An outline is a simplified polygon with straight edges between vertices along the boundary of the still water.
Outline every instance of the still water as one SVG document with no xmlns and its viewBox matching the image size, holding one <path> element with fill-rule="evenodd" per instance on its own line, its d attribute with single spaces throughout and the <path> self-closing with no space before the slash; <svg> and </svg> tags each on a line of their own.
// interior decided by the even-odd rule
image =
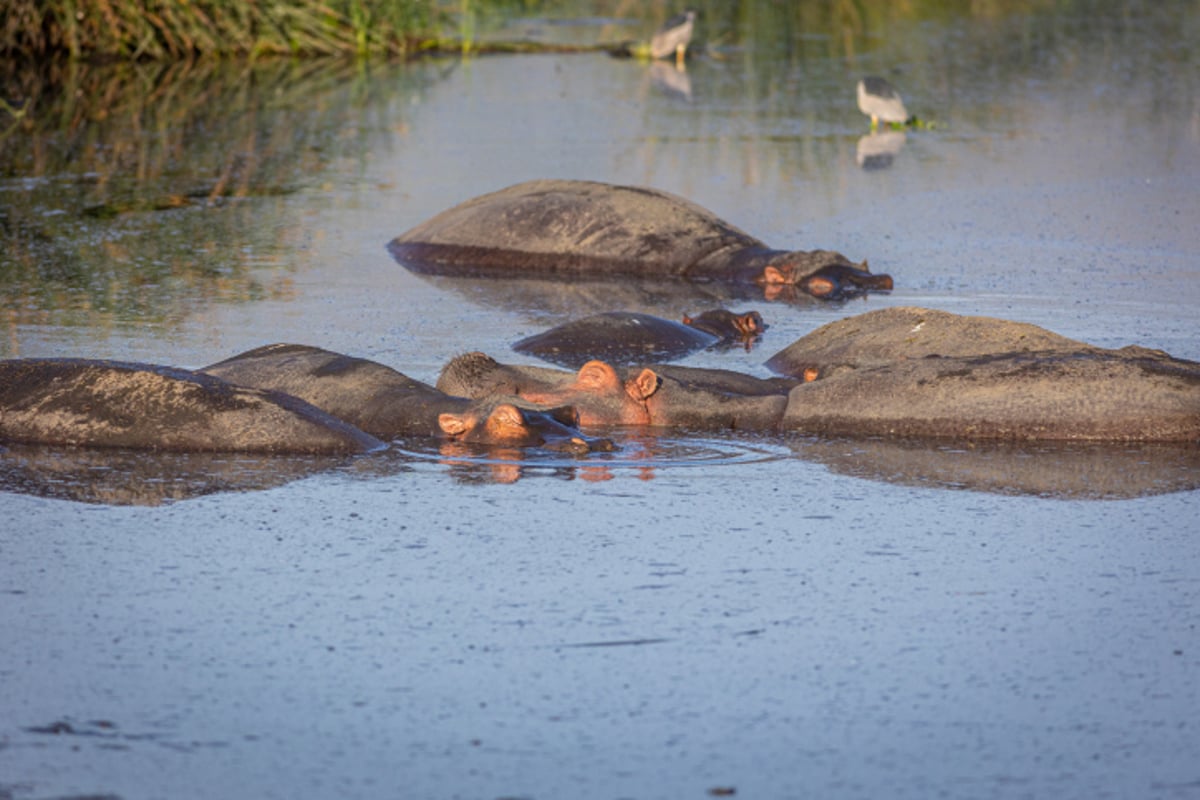
<svg viewBox="0 0 1200 800">
<path fill-rule="evenodd" d="M 1200 469 L 1195 448 L 971 446 L 744 436 L 624 436 L 620 453 L 577 461 L 545 454 L 449 452 L 419 441 L 351 461 L 117 454 L 11 447 L 0 461 L 0 797 L 710 797 L 1200 797 L 1200 732 Z M 1200 13 L 1195 4 L 1024 4 L 1009 13 L 887 15 L 856 28 L 804 29 L 708 14 L 702 52 L 683 71 L 590 53 L 446 59 L 408 65 L 293 63 L 64 70 L 57 88 L 10 76 L 7 96 L 37 98 L 34 127 L 5 127 L 0 357 L 74 355 L 200 366 L 269 342 L 299 342 L 372 358 L 430 383 L 451 356 L 472 348 L 518 363 L 509 343 L 587 312 L 636 309 L 670 317 L 716 305 L 761 312 L 771 326 L 758 348 L 695 354 L 684 363 L 766 374 L 765 358 L 825 322 L 893 304 L 1025 320 L 1104 347 L 1137 344 L 1200 360 Z M 448 280 L 414 276 L 388 258 L 387 240 L 463 199 L 538 176 L 647 184 L 686 196 L 776 247 L 833 248 L 895 276 L 896 292 L 840 305 L 781 302 L 693 287 Z M 929 127 L 880 143 L 853 102 L 861 74 L 886 74 Z M 507 34 L 551 40 L 632 38 L 651 29 L 612 14 L 580 20 L 516 19 Z"/>
</svg>

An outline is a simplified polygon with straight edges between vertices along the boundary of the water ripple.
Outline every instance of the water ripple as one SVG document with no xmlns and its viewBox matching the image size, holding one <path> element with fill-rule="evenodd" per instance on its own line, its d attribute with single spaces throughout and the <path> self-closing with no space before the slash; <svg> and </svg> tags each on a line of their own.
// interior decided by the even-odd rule
<svg viewBox="0 0 1200 800">
<path fill-rule="evenodd" d="M 686 434 L 658 436 L 639 431 L 609 435 L 618 448 L 613 452 L 577 456 L 539 448 L 511 449 L 419 440 L 395 442 L 391 449 L 393 454 L 411 462 L 470 464 L 482 466 L 519 466 L 523 468 L 603 467 L 613 470 L 667 469 L 758 464 L 792 457 L 792 452 L 783 442 L 740 436 L 705 435 L 697 438 Z"/>
</svg>

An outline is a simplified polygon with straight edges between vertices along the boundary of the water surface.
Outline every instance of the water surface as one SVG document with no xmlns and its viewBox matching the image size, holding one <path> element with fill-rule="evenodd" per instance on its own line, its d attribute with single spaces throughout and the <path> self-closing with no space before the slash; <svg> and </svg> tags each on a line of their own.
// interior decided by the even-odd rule
<svg viewBox="0 0 1200 800">
<path fill-rule="evenodd" d="M 1 457 L 0 551 L 0 796 L 697 797 L 732 788 L 741 796 L 1198 797 L 1200 514 L 1195 448 L 1045 446 L 1040 448 L 738 436 L 624 436 L 619 454 L 585 459 L 454 451 L 415 441 L 364 459 L 161 458 L 13 447 Z M 825 322 L 893 304 L 1025 320 L 1104 347 L 1137 344 L 1200 360 L 1200 62 L 1195 4 L 1030 4 L 1008 14 L 875 16 L 846 35 L 742 15 L 706 14 L 708 50 L 683 72 L 592 54 L 445 59 L 409 65 L 284 64 L 83 70 L 53 90 L 22 78 L 53 114 L 4 141 L 1 355 L 111 357 L 197 367 L 272 341 L 300 342 L 376 359 L 429 382 L 452 355 L 473 348 L 518 363 L 509 343 L 575 316 L 613 309 L 675 315 L 713 304 L 760 311 L 772 326 L 757 349 L 694 354 L 686 363 L 765 374 L 765 358 Z M 840 305 L 775 301 L 703 287 L 488 282 L 418 278 L 389 259 L 385 242 L 442 209 L 486 191 L 540 176 L 648 184 L 686 196 L 777 247 L 832 247 L 896 277 L 896 292 Z M 856 79 L 885 73 L 932 129 L 907 132 L 899 152 L 858 165 L 867 122 L 852 105 Z M 512 23 L 535 36 L 633 33 L 606 12 L 566 32 L 542 17 Z"/>
</svg>

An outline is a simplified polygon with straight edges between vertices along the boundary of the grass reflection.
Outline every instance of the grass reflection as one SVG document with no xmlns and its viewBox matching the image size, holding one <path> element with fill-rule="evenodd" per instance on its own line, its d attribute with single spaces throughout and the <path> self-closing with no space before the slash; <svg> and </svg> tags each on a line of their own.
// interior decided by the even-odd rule
<svg viewBox="0 0 1200 800">
<path fill-rule="evenodd" d="M 0 233 L 0 305 L 7 323 L 106 326 L 176 318 L 208 302 L 245 302 L 292 292 L 289 270 L 260 256 L 298 249 L 298 231 L 286 221 L 290 195 L 310 188 L 334 163 L 364 158 L 371 137 L 398 124 L 388 103 L 398 93 L 417 88 L 419 71 L 404 71 L 399 81 L 371 81 L 369 64 L 329 60 L 303 62 L 274 60 L 256 64 L 223 62 L 125 63 L 101 67 L 66 61 L 39 72 L 12 70 L 0 75 L 0 95 L 19 99 L 24 115 L 0 114 Z M 342 179 L 355 172 L 338 163 Z"/>
</svg>

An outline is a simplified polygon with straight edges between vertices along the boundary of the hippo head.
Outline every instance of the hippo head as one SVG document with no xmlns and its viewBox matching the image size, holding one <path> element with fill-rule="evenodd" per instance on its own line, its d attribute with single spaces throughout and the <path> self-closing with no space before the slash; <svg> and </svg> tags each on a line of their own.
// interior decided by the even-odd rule
<svg viewBox="0 0 1200 800">
<path fill-rule="evenodd" d="M 503 398 L 490 398 L 472 403 L 462 411 L 444 412 L 438 415 L 438 426 L 447 437 L 456 441 L 507 447 L 538 447 L 575 454 L 595 452 L 610 452 L 615 449 L 611 440 L 586 436 L 577 429 L 578 416 L 573 408 L 562 406 L 544 409 L 523 408 L 512 400 Z"/>
<path fill-rule="evenodd" d="M 649 425 L 652 421 L 647 400 L 656 393 L 660 384 L 658 376 L 651 369 L 644 369 L 628 379 L 622 379 L 611 365 L 602 361 L 595 360 L 585 363 L 575 375 L 557 382 L 526 381 L 518 389 L 521 397 L 534 403 L 551 405 L 568 404 L 575 408 L 582 426 L 607 425 Z"/>
<path fill-rule="evenodd" d="M 633 367 L 624 378 L 610 365 L 601 361 L 591 361 L 584 365 L 574 377 L 566 379 L 556 385 L 526 386 L 521 389 L 521 397 L 540 403 L 569 403 L 579 410 L 581 425 L 628 425 L 684 428 L 696 430 L 771 430 L 777 427 L 787 403 L 787 394 L 781 390 L 747 390 L 741 386 L 730 384 L 719 371 L 699 371 L 695 378 L 666 375 L 646 367 Z"/>
<path fill-rule="evenodd" d="M 759 338 L 767 327 L 758 311 L 751 311 L 741 314 L 724 309 L 715 309 L 701 313 L 694 317 L 684 315 L 682 320 L 684 324 L 720 337 L 725 340 L 733 340 L 749 343 Z"/>
<path fill-rule="evenodd" d="M 472 352 L 455 357 L 443 370 L 437 381 L 437 388 L 446 394 L 474 398 L 483 398 L 508 395 L 541 406 L 569 406 L 575 410 L 579 426 L 644 425 L 651 421 L 644 400 L 657 390 L 658 378 L 650 369 L 630 380 L 623 380 L 610 365 L 601 361 L 588 361 L 576 374 L 553 368 L 502 365 L 484 353 Z"/>
<path fill-rule="evenodd" d="M 482 353 L 468 353 L 453 360 L 443 371 L 437 384 L 441 390 L 479 398 L 500 391 L 540 405 L 574 407 L 581 426 L 665 426 L 698 429 L 732 429 L 761 430 L 775 429 L 782 415 L 790 387 L 718 370 L 683 370 L 666 366 L 657 368 L 633 367 L 623 376 L 605 361 L 589 361 L 576 373 L 536 367 L 502 365 Z"/>
<path fill-rule="evenodd" d="M 893 279 L 887 274 L 871 274 L 866 260 L 856 265 L 837 252 L 819 250 L 810 252 L 800 251 L 779 254 L 763 267 L 758 282 L 768 289 L 794 286 L 809 295 L 823 299 L 836 299 L 861 294 L 868 291 L 890 291 L 893 287 Z"/>
</svg>

